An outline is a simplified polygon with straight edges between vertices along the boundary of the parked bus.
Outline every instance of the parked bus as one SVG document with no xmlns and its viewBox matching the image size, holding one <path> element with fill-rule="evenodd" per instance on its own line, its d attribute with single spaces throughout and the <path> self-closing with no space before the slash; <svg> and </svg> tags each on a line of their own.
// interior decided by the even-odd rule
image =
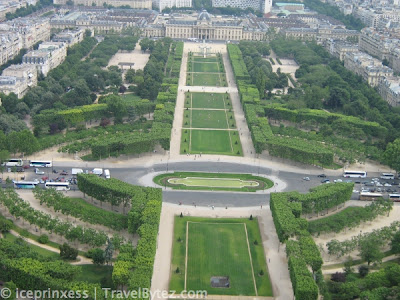
<svg viewBox="0 0 400 300">
<path fill-rule="evenodd" d="M 379 193 L 365 192 L 361 192 L 359 196 L 359 200 L 373 201 L 376 200 L 380 199 L 384 196 L 383 195 Z"/>
<path fill-rule="evenodd" d="M 18 189 L 33 189 L 37 186 L 39 182 L 37 181 L 14 181 L 14 187 Z"/>
<path fill-rule="evenodd" d="M 50 161 L 30 161 L 30 166 L 33 167 L 37 168 L 40 167 L 52 167 L 52 162 Z"/>
<path fill-rule="evenodd" d="M 395 202 L 400 202 L 400 194 L 389 194 L 389 199 Z"/>
<path fill-rule="evenodd" d="M 395 179 L 395 175 L 392 173 L 381 173 L 381 174 L 380 178 L 383 179 L 389 180 L 393 180 Z"/>
<path fill-rule="evenodd" d="M 52 188 L 57 190 L 60 191 L 66 191 L 70 190 L 69 182 L 46 182 L 45 184 L 45 188 L 48 189 Z"/>
<path fill-rule="evenodd" d="M 11 160 L 10 158 L 7 162 L 3 163 L 4 166 L 9 167 L 22 167 L 23 165 L 23 160 L 21 159 L 12 158 Z"/>
<path fill-rule="evenodd" d="M 352 177 L 357 178 L 366 178 L 367 174 L 367 172 L 363 171 L 347 171 L 347 170 L 343 173 L 343 177 L 348 178 Z"/>
</svg>

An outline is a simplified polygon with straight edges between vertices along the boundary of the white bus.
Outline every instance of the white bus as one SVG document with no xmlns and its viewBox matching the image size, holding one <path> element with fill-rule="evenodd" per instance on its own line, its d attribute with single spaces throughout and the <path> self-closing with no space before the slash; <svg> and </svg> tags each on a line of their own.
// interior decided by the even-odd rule
<svg viewBox="0 0 400 300">
<path fill-rule="evenodd" d="M 343 173 L 343 177 L 348 178 L 352 177 L 355 178 L 366 178 L 367 174 L 367 172 L 363 171 L 347 171 L 347 170 Z"/>
<path fill-rule="evenodd" d="M 45 184 L 45 188 L 49 189 L 51 188 L 55 189 L 59 191 L 66 191 L 70 190 L 69 182 L 46 182 Z"/>
<path fill-rule="evenodd" d="M 400 202 L 400 194 L 389 194 L 389 199 L 395 202 Z"/>
<path fill-rule="evenodd" d="M 12 158 L 11 160 L 10 158 L 7 162 L 3 163 L 4 166 L 9 167 L 22 167 L 23 165 L 23 160 L 21 159 Z"/>
<path fill-rule="evenodd" d="M 50 161 L 32 161 L 31 159 L 30 164 L 30 166 L 33 167 L 37 168 L 40 167 L 52 167 L 52 162 Z"/>
<path fill-rule="evenodd" d="M 380 199 L 384 196 L 383 195 L 379 193 L 365 192 L 361 192 L 359 196 L 359 200 L 373 201 L 376 200 Z"/>
<path fill-rule="evenodd" d="M 33 189 L 37 186 L 39 182 L 37 181 L 14 181 L 14 187 L 18 189 Z"/>
<path fill-rule="evenodd" d="M 389 180 L 393 180 L 395 179 L 395 175 L 392 173 L 381 173 L 381 174 L 380 178 L 383 179 Z"/>
</svg>

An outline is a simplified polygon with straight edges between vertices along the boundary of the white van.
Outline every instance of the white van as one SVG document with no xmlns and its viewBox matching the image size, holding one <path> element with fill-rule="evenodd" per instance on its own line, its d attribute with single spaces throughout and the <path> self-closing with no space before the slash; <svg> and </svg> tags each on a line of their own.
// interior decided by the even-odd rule
<svg viewBox="0 0 400 300">
<path fill-rule="evenodd" d="M 110 179 L 111 178 L 109 169 L 105 169 L 104 172 L 104 174 L 106 179 Z"/>
<path fill-rule="evenodd" d="M 101 168 L 94 168 L 92 172 L 92 174 L 95 174 L 100 176 L 103 175 L 103 169 Z"/>
<path fill-rule="evenodd" d="M 77 168 L 72 168 L 72 172 L 71 173 L 72 175 L 76 175 L 84 172 L 82 171 L 84 170 Z"/>
<path fill-rule="evenodd" d="M 45 173 L 46 172 L 39 170 L 41 169 L 35 168 L 35 174 L 38 175 L 44 175 Z"/>
</svg>

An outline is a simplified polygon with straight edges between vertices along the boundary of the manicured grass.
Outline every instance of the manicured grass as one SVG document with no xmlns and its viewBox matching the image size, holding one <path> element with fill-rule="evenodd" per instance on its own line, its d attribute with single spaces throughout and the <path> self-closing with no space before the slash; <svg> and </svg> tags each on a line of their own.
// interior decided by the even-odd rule
<svg viewBox="0 0 400 300">
<path fill-rule="evenodd" d="M 252 192 L 271 188 L 274 184 L 272 181 L 266 178 L 249 174 L 212 173 L 186 172 L 175 172 L 173 173 L 167 173 L 156 176 L 153 180 L 155 183 L 161 186 L 167 186 L 174 189 L 191 190 L 219 190 L 241 192 Z M 258 185 L 248 186 L 244 186 L 240 188 L 232 186 L 235 182 L 231 182 L 235 179 L 237 184 L 239 180 L 245 181 L 256 182 Z M 196 181 L 195 184 L 191 186 L 188 184 L 182 184 L 178 182 L 173 182 L 176 180 L 182 180 L 190 178 L 189 183 L 197 179 L 197 181 L 204 179 L 208 182 L 203 182 L 202 186 L 199 186 Z M 226 179 L 226 187 L 221 187 L 223 181 L 220 179 Z M 211 181 L 210 178 L 214 178 Z"/>
<path fill-rule="evenodd" d="M 224 178 L 226 179 L 212 177 L 208 178 L 188 177 L 183 178 L 173 178 L 169 179 L 169 183 L 174 184 L 184 185 L 190 187 L 211 187 L 213 188 L 217 187 L 228 188 L 235 188 L 239 189 L 245 187 L 258 186 L 258 183 L 255 181 L 249 181 L 238 179 L 232 178 Z"/>
<path fill-rule="evenodd" d="M 175 217 L 173 249 L 171 272 L 170 289 L 179 292 L 184 289 L 185 273 L 186 241 L 186 233 L 187 223 L 189 221 L 187 271 L 187 290 L 207 290 L 208 294 L 231 295 L 245 295 L 256 296 L 253 279 L 254 274 L 258 296 L 272 296 L 272 290 L 269 278 L 257 220 L 241 219 L 214 219 L 187 217 Z M 210 276 L 229 276 L 230 288 L 212 288 L 210 284 Z M 264 273 L 263 277 L 258 275 L 261 269 Z M 253 265 L 254 273 L 252 274 L 250 259 Z M 253 242 L 257 240 L 257 246 Z M 175 272 L 179 267 L 179 273 Z M 248 239 L 246 236 L 247 229 Z"/>
<path fill-rule="evenodd" d="M 101 266 L 97 265 L 80 265 L 81 271 L 76 277 L 77 282 L 78 281 L 84 281 L 90 283 L 96 283 L 101 284 L 102 287 L 112 288 L 116 288 L 115 287 L 112 281 L 112 274 L 113 268 L 112 266 L 102 265 Z"/>
<path fill-rule="evenodd" d="M 217 62 L 218 60 L 219 59 L 215 56 L 209 56 L 205 58 L 201 56 L 193 56 L 191 60 L 197 62 Z"/>
<path fill-rule="evenodd" d="M 221 73 L 188 73 L 187 76 L 187 85 L 194 86 L 226 86 L 226 83 L 225 74 Z"/>
<path fill-rule="evenodd" d="M 191 110 L 191 120 L 192 118 L 191 127 L 194 128 L 210 128 L 227 129 L 228 125 L 226 116 L 226 112 L 222 110 Z"/>
<path fill-rule="evenodd" d="M 213 93 L 186 93 L 185 97 L 185 108 L 197 108 L 220 109 L 227 109 L 231 108 L 231 102 L 228 94 Z"/>
<path fill-rule="evenodd" d="M 206 72 L 215 73 L 219 73 L 219 69 L 218 64 L 217 62 L 193 62 L 192 65 L 193 66 L 192 69 L 193 72 Z"/>
<path fill-rule="evenodd" d="M 239 136 L 237 131 L 213 130 L 198 130 L 182 129 L 181 146 L 181 154 L 187 154 L 185 153 L 196 154 L 212 154 L 231 155 L 242 156 L 243 154 Z"/>
</svg>

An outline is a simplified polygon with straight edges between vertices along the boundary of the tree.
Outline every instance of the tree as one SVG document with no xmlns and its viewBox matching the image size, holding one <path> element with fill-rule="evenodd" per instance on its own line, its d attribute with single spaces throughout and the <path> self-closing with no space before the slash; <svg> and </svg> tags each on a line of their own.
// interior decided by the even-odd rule
<svg viewBox="0 0 400 300">
<path fill-rule="evenodd" d="M 371 262 L 376 262 L 374 261 L 380 262 L 384 255 L 380 248 L 380 243 L 373 237 L 369 237 L 360 241 L 360 254 L 361 258 L 367 262 L 368 266 L 369 266 Z"/>
<path fill-rule="evenodd" d="M 122 119 L 124 115 L 125 116 L 127 112 L 125 103 L 123 101 L 120 96 L 115 95 L 111 95 L 106 97 L 107 109 L 114 117 L 114 124 L 122 123 Z"/>
<path fill-rule="evenodd" d="M 75 260 L 77 258 L 78 254 L 78 250 L 75 249 L 71 247 L 66 243 L 63 243 L 65 244 L 59 246 L 60 250 L 60 257 L 63 259 L 71 260 Z"/>
<path fill-rule="evenodd" d="M 391 241 L 391 249 L 392 253 L 396 254 L 400 254 L 400 230 L 396 232 Z"/>
<path fill-rule="evenodd" d="M 389 166 L 397 171 L 397 172 L 400 171 L 400 139 L 397 139 L 393 142 L 388 144 L 384 153 L 383 152 L 383 157 L 385 161 Z"/>
<path fill-rule="evenodd" d="M 94 264 L 99 265 L 103 265 L 105 262 L 105 254 L 103 250 L 99 248 L 96 248 L 91 250 L 91 257 Z"/>
<path fill-rule="evenodd" d="M 1 233 L 5 233 L 9 232 L 12 228 L 13 224 L 12 221 L 5 219 L 0 219 L 0 231 Z"/>
</svg>

